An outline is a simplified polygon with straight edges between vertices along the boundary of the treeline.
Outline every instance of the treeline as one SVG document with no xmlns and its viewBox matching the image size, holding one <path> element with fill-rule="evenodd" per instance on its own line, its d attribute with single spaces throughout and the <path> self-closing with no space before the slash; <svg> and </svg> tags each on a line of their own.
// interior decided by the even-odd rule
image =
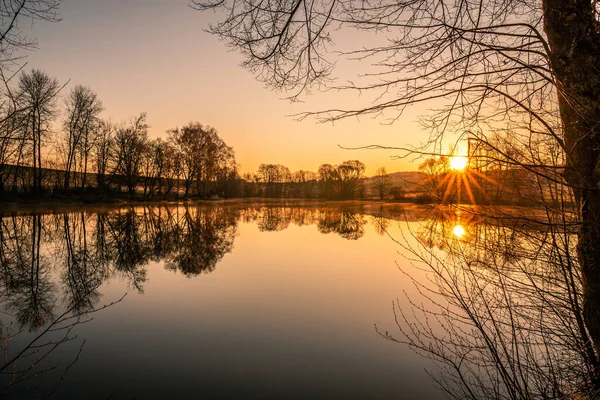
<svg viewBox="0 0 600 400">
<path fill-rule="evenodd" d="M 0 199 L 38 198 L 42 197 L 103 199 L 109 197 L 121 197 L 132 199 L 223 198 L 248 197 L 344 199 L 362 199 L 372 197 L 372 188 L 365 184 L 365 165 L 357 160 L 349 160 L 338 165 L 322 164 L 316 172 L 302 170 L 293 172 L 283 165 L 261 164 L 257 172 L 240 177 L 233 148 L 227 145 L 214 128 L 195 122 L 168 131 L 166 138 L 150 139 L 148 135 L 149 126 L 145 112 L 119 123 L 101 117 L 104 107 L 97 94 L 88 87 L 77 85 L 68 91 L 54 78 L 42 71 L 34 69 L 20 74 L 13 85 L 6 83 L 0 110 Z"/>
<path fill-rule="evenodd" d="M 178 196 L 180 191 L 185 196 L 207 197 L 232 195 L 238 179 L 234 150 L 221 139 L 214 128 L 195 123 L 170 130 L 167 139 L 149 139 L 146 114 L 142 113 L 125 122 L 117 123 L 99 117 L 104 108 L 96 93 L 88 87 L 77 85 L 63 96 L 64 86 L 44 72 L 35 70 L 19 74 L 18 82 L 11 86 L 7 82 L 0 114 L 0 197 L 37 197 L 47 195 L 71 195 L 88 194 L 102 196 L 123 193 L 132 198 L 136 196 L 144 198 Z"/>
<path fill-rule="evenodd" d="M 248 173 L 243 176 L 241 191 L 243 197 L 295 198 L 347 199 L 365 198 L 367 189 L 364 184 L 365 165 L 357 160 L 349 160 L 338 165 L 322 164 L 316 173 L 311 171 L 300 170 L 292 173 L 287 166 L 276 164 L 261 164 L 255 174 Z"/>
</svg>

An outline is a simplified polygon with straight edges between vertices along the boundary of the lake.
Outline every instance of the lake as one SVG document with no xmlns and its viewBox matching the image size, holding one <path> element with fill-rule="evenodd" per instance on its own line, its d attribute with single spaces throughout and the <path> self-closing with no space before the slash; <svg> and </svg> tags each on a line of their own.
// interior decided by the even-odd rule
<svg viewBox="0 0 600 400">
<path fill-rule="evenodd" d="M 1 317 L 4 358 L 0 394 L 9 399 L 36 398 L 86 399 L 179 398 L 228 399 L 434 399 L 443 397 L 425 371 L 433 364 L 404 345 L 384 338 L 379 332 L 398 333 L 393 302 L 404 308 L 418 291 L 403 270 L 418 280 L 425 273 L 411 265 L 399 240 L 412 244 L 424 218 L 402 205 L 383 206 L 354 204 L 269 203 L 207 205 L 68 207 L 45 212 L 3 213 L 0 227 Z"/>
</svg>

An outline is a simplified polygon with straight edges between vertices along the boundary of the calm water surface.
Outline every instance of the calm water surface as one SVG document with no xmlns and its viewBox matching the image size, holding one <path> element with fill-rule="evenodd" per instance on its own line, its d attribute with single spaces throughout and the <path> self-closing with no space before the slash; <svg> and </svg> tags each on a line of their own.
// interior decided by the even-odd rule
<svg viewBox="0 0 600 400">
<path fill-rule="evenodd" d="M 2 215 L 0 230 L 1 323 L 4 354 L 0 396 L 7 398 L 115 399 L 150 398 L 262 399 L 433 399 L 442 397 L 424 370 L 432 365 L 405 346 L 381 338 L 374 329 L 395 331 L 392 302 L 416 291 L 398 266 L 411 267 L 401 254 L 402 248 L 389 237 L 401 237 L 414 222 L 396 222 L 370 211 L 367 216 L 354 208 L 246 205 L 76 209 L 45 214 Z"/>
</svg>

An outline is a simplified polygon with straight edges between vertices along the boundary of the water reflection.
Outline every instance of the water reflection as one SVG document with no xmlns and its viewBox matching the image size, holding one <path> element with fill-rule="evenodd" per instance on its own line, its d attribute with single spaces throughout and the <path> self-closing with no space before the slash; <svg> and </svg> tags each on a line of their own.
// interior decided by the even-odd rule
<svg viewBox="0 0 600 400">
<path fill-rule="evenodd" d="M 322 234 L 334 233 L 347 240 L 356 240 L 363 236 L 366 219 L 360 214 L 333 209 L 288 207 L 259 207 L 242 208 L 208 207 L 147 207 L 121 208 L 96 212 L 68 212 L 59 214 L 19 216 L 13 215 L 0 217 L 1 298 L 6 309 L 16 315 L 20 325 L 32 330 L 38 329 L 54 319 L 54 309 L 59 302 L 63 306 L 75 303 L 78 312 L 94 309 L 100 297 L 97 288 L 108 279 L 115 278 L 126 279 L 132 288 L 142 293 L 147 274 L 146 269 L 147 263 L 162 261 L 167 269 L 191 276 L 212 272 L 223 257 L 233 249 L 238 221 L 255 222 L 260 231 L 280 231 L 291 225 L 315 225 Z"/>
<path fill-rule="evenodd" d="M 0 215 L 0 292 L 1 312 L 8 318 L 0 322 L 0 335 L 4 341 L 5 358 L 1 368 L 0 394 L 6 395 L 28 389 L 26 382 L 45 372 L 54 370 L 57 365 L 44 363 L 57 351 L 61 351 L 65 344 L 77 338 L 71 331 L 89 319 L 88 315 L 106 307 L 100 303 L 102 284 L 114 279 L 128 282 L 128 286 L 138 292 L 143 294 L 148 274 L 147 267 L 150 262 L 160 262 L 166 269 L 190 277 L 212 272 L 227 253 L 232 251 L 239 221 L 255 223 L 261 231 L 281 231 L 293 225 L 316 225 L 320 233 L 334 233 L 345 239 L 356 240 L 364 235 L 365 217 L 355 213 L 328 208 L 276 207 L 271 206 L 221 207 L 174 206 L 170 207 L 132 207 L 48 214 L 16 215 Z M 22 343 L 13 339 L 27 334 L 31 339 Z M 22 370 L 21 365 L 30 365 Z M 11 369 L 12 374 L 3 374 Z M 49 394 L 50 388 L 42 396 Z"/>
<path fill-rule="evenodd" d="M 61 351 L 74 338 L 77 327 L 103 308 L 103 285 L 110 281 L 127 282 L 128 287 L 141 294 L 149 286 L 150 264 L 155 264 L 165 275 L 192 278 L 215 271 L 228 253 L 232 252 L 242 224 L 253 224 L 259 232 L 266 232 L 257 243 L 286 236 L 271 234 L 296 226 L 312 226 L 312 232 L 329 235 L 324 241 L 339 238 L 340 247 L 347 253 L 361 244 L 369 223 L 377 235 L 385 235 L 397 225 L 412 227 L 400 233 L 406 236 L 405 249 L 430 268 L 429 281 L 413 279 L 419 290 L 397 307 L 399 334 L 383 333 L 388 338 L 402 342 L 439 363 L 440 372 L 436 377 L 446 390 L 460 398 L 485 397 L 492 391 L 507 391 L 507 381 L 524 393 L 551 380 L 550 368 L 579 383 L 587 368 L 594 368 L 585 331 L 577 322 L 581 315 L 580 298 L 581 280 L 569 254 L 551 245 L 552 240 L 571 242 L 571 231 L 552 230 L 528 213 L 526 218 L 513 209 L 511 216 L 501 209 L 460 208 L 411 209 L 406 215 L 383 206 L 339 207 L 313 207 L 252 204 L 226 207 L 200 206 L 123 207 L 62 213 L 0 216 L 0 292 L 1 310 L 9 315 L 2 323 L 2 339 L 11 338 L 1 373 L 15 366 L 34 365 L 20 370 L 18 375 L 1 375 L 0 395 L 28 388 L 27 381 L 55 365 L 39 362 L 40 358 L 51 359 L 52 351 Z M 363 290 L 362 276 L 339 285 L 333 279 L 318 305 L 333 298 L 335 290 L 355 284 Z M 339 263 L 346 279 L 353 279 L 352 268 L 345 269 L 339 252 L 324 262 L 328 269 Z M 300 275 L 293 279 L 311 281 L 309 293 L 323 277 L 313 271 L 313 277 Z M 36 353 L 27 340 L 15 340 L 21 333 L 37 340 L 34 345 L 44 347 L 44 352 Z M 80 339 L 63 369 L 79 357 L 84 345 Z M 263 296 L 280 284 L 275 277 L 270 286 L 259 287 Z M 286 261 L 287 253 L 271 249 L 268 257 L 280 256 Z M 275 268 L 260 279 L 277 275 Z M 365 248 L 370 257 L 375 257 L 375 249 Z M 356 307 L 354 303 L 347 315 L 354 315 Z M 49 385 L 61 381 L 61 372 Z M 249 351 L 244 343 L 238 344 L 240 350 Z M 241 297 L 245 303 L 255 292 Z M 302 297 L 298 308 L 309 303 Z M 256 314 L 256 320 L 261 322 L 262 314 Z M 412 277 L 415 270 L 404 270 Z M 177 281 L 177 289 L 186 285 Z M 276 305 L 280 297 L 269 301 Z M 520 371 L 529 371 L 524 379 Z M 203 279 L 184 279 L 197 282 Z"/>
<path fill-rule="evenodd" d="M 364 226 L 367 222 L 362 214 L 360 214 L 355 211 L 347 211 L 334 208 L 310 208 L 288 207 L 257 207 L 242 210 L 242 219 L 246 222 L 255 222 L 260 231 L 280 231 L 286 229 L 291 223 L 298 226 L 311 225 L 317 225 L 319 232 L 324 234 L 335 233 L 348 240 L 356 240 L 364 235 Z"/>
<path fill-rule="evenodd" d="M 43 233 L 41 216 L 34 216 L 26 219 L 12 218 L 6 221 L 3 218 L 0 230 L 0 257 L 2 269 L 1 299 L 15 315 L 19 324 L 33 329 L 38 326 L 43 325 L 45 320 L 53 318 L 53 306 L 56 296 L 57 284 L 50 280 L 50 263 L 47 255 L 41 254 L 40 249 Z"/>
<path fill-rule="evenodd" d="M 544 209 L 510 210 L 498 208 L 446 207 L 433 210 L 414 232 L 417 242 L 407 246 L 409 256 L 417 260 L 428 276 L 428 280 L 413 280 L 421 296 L 396 305 L 398 333 L 381 332 L 383 336 L 408 345 L 419 354 L 437 361 L 437 371 L 432 374 L 436 382 L 451 399 L 595 398 L 599 392 L 597 351 L 592 347 L 583 318 L 583 284 L 575 250 L 577 224 L 572 214 L 559 210 Z M 404 270 L 409 276 L 414 271 Z"/>
</svg>

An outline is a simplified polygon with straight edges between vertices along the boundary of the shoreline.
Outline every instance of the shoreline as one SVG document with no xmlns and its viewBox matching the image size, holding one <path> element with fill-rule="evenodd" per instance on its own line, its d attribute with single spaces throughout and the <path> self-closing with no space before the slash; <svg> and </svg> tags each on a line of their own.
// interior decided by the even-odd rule
<svg viewBox="0 0 600 400">
<path fill-rule="evenodd" d="M 4 201 L 0 199 L 0 212 L 10 211 L 35 211 L 44 209 L 49 210 L 78 207 L 94 209 L 94 208 L 141 206 L 163 206 L 186 205 L 219 205 L 252 204 L 272 204 L 296 206 L 353 205 L 351 206 L 372 204 L 387 205 L 420 205 L 410 201 L 396 200 L 335 200 L 292 198 L 267 198 L 253 197 L 251 198 L 209 199 L 165 199 L 161 200 L 127 199 L 110 198 L 105 200 L 89 201 L 78 199 L 58 199 L 52 198 L 9 200 Z"/>
<path fill-rule="evenodd" d="M 234 209 L 242 209 L 255 207 L 326 208 L 334 208 L 341 212 L 357 213 L 374 217 L 381 217 L 392 220 L 407 222 L 415 218 L 420 221 L 433 214 L 451 212 L 471 218 L 478 215 L 499 220 L 531 219 L 537 221 L 534 215 L 544 211 L 538 207 L 511 205 L 485 205 L 457 204 L 420 204 L 408 201 L 392 200 L 331 200 L 290 198 L 286 199 L 270 198 L 237 198 L 233 199 L 204 200 L 200 199 L 144 201 L 140 200 L 97 202 L 70 201 L 66 202 L 54 201 L 44 201 L 36 203 L 0 203 L 0 217 L 57 214 L 74 211 L 97 212 L 103 212 L 142 207 L 226 207 Z"/>
</svg>

